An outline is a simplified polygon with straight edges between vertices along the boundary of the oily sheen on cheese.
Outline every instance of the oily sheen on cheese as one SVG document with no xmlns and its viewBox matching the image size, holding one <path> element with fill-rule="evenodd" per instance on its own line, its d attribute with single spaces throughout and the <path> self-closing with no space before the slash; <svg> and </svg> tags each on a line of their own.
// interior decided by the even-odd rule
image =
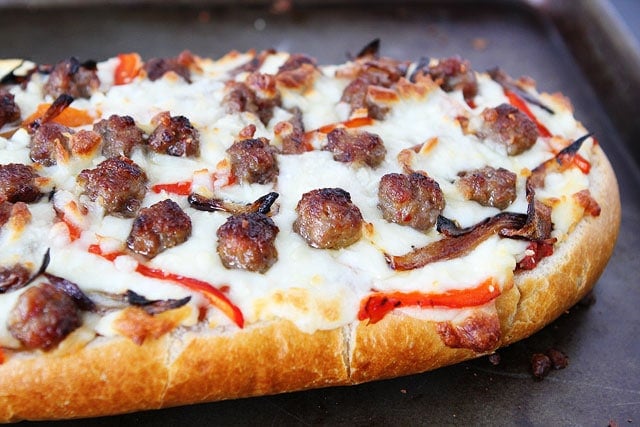
<svg viewBox="0 0 640 427">
<path fill-rule="evenodd" d="M 464 198 L 454 183 L 459 172 L 488 165 L 503 167 L 517 174 L 517 198 L 508 208 L 508 212 L 527 213 L 526 180 L 533 169 L 556 154 L 556 146 L 541 138 L 533 147 L 516 156 L 507 156 L 502 147 L 489 139 L 482 141 L 464 132 L 457 117 L 470 116 L 471 127 L 483 109 L 509 102 L 501 86 L 485 74 L 478 74 L 478 92 L 471 107 L 460 90 L 446 92 L 437 87 L 394 99 L 385 117 L 357 128 L 380 136 L 388 152 L 380 165 L 374 168 L 336 162 L 329 151 L 320 150 L 327 140 L 320 134 L 310 137 L 313 150 L 294 155 L 277 155 L 279 171 L 276 183 L 224 185 L 210 177 L 229 175 L 226 151 L 246 126 L 255 125 L 255 135 L 275 142 L 274 126 L 291 117 L 290 108 L 299 108 L 306 131 L 344 122 L 359 115 L 340 99 L 350 79 L 335 77 L 347 65 L 320 67 L 309 88 L 281 88 L 282 107 L 275 107 L 272 119 L 265 125 L 251 112 L 228 114 L 222 104 L 226 80 L 244 81 L 248 73 L 231 74 L 232 70 L 254 58 L 254 54 L 233 54 L 215 61 L 197 57 L 189 83 L 171 71 L 153 82 L 141 74 L 127 84 L 114 85 L 114 72 L 119 63 L 117 57 L 96 64 L 101 87 L 89 99 L 75 99 L 71 106 L 89 113 L 96 121 L 114 114 L 131 116 L 145 132 L 153 131 L 152 118 L 162 111 L 187 117 L 200 134 L 200 156 L 193 158 L 173 157 L 136 148 L 130 158 L 146 172 L 150 185 L 191 181 L 194 192 L 247 204 L 272 191 L 279 193 L 272 219 L 280 231 L 275 242 L 279 260 L 263 274 L 224 267 L 215 250 L 215 231 L 225 222 L 227 214 L 194 211 L 184 196 L 165 191 L 147 191 L 141 206 L 145 207 L 170 197 L 192 218 L 193 230 L 189 240 L 165 251 L 148 262 L 151 267 L 201 280 L 225 289 L 226 295 L 240 309 L 247 325 L 284 318 L 306 333 L 339 328 L 356 321 L 361 301 L 372 292 L 417 291 L 427 294 L 474 288 L 489 278 L 501 289 L 511 287 L 515 265 L 527 255 L 527 241 L 491 237 L 463 256 L 408 271 L 390 270 L 384 254 L 403 254 L 442 238 L 435 229 L 425 232 L 385 221 L 378 207 L 378 184 L 383 174 L 402 171 L 404 166 L 423 171 L 438 182 L 447 200 L 443 215 L 466 228 L 500 212 L 497 208 L 485 207 Z M 83 232 L 73 242 L 66 227 L 54 223 L 54 213 L 47 209 L 46 197 L 30 206 L 34 219 L 20 231 L 7 224 L 0 231 L 0 265 L 7 266 L 27 260 L 37 267 L 47 249 L 52 253 L 47 272 L 77 284 L 84 292 L 120 293 L 131 290 L 150 299 L 179 299 L 189 295 L 191 314 L 181 321 L 186 328 L 198 322 L 198 307 L 207 306 L 202 295 L 171 282 L 136 274 L 137 260 L 126 253 L 111 261 L 89 252 L 88 246 L 99 243 L 104 253 L 119 247 L 127 238 L 134 219 L 105 215 L 100 206 L 79 195 L 75 177 L 84 169 L 96 167 L 105 158 L 99 154 L 91 158 L 75 157 L 37 171 L 50 180 L 49 188 L 56 190 L 56 201 L 63 211 L 74 201 L 88 210 L 75 216 Z M 296 205 L 304 193 L 320 187 L 345 189 L 361 212 L 367 228 L 359 242 L 341 250 L 320 250 L 309 246 L 293 229 Z M 574 168 L 548 175 L 537 197 L 553 201 L 553 234 L 560 242 L 581 218 L 584 210 L 570 195 L 589 188 L 589 176 Z M 532 105 L 536 118 L 564 145 L 586 133 L 561 98 L 540 94 L 554 114 Z M 48 76 L 34 73 L 25 88 L 10 88 L 24 116 L 29 116 L 42 102 L 52 102 L 41 91 Z M 29 133 L 21 128 L 8 137 L 0 137 L 0 163 L 29 163 Z M 7 330 L 5 317 L 21 291 L 0 294 L 0 347 L 19 349 L 19 344 Z M 414 316 L 437 321 L 456 318 L 464 309 L 425 308 L 404 310 Z M 111 324 L 119 313 L 115 311 L 87 323 L 96 335 L 118 335 Z M 263 62 L 258 72 L 274 75 L 290 54 L 272 52 Z M 230 319 L 211 307 L 206 314 L 209 327 L 236 327 Z M 578 153 L 588 162 L 594 141 L 588 138 Z"/>
<path fill-rule="evenodd" d="M 582 298 L 592 288 L 611 254 L 620 223 L 620 208 L 615 175 L 599 144 L 573 116 L 571 104 L 559 94 L 539 93 L 530 78 L 513 79 L 499 69 L 479 73 L 458 57 L 409 62 L 380 56 L 375 41 L 343 65 L 322 66 L 306 55 L 272 51 L 232 52 L 219 59 L 205 59 L 186 51 L 173 58 L 146 58 L 131 52 L 98 62 L 66 58 L 52 65 L 0 59 L 0 421 L 86 417 L 364 382 L 427 371 L 495 351 L 541 329 Z"/>
</svg>

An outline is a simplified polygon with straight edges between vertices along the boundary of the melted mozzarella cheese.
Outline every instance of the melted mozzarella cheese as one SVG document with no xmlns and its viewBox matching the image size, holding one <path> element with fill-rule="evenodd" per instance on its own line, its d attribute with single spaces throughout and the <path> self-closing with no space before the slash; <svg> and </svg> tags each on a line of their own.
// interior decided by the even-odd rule
<svg viewBox="0 0 640 427">
<path fill-rule="evenodd" d="M 427 293 L 472 288 L 491 277 L 502 288 L 510 283 L 516 263 L 526 251 L 527 242 L 491 237 L 464 257 L 433 263 L 413 271 L 395 272 L 386 263 L 384 253 L 400 255 L 441 238 L 435 230 L 425 233 L 385 221 L 378 207 L 378 183 L 384 174 L 403 171 L 403 165 L 425 172 L 438 181 L 446 197 L 444 215 L 467 227 L 499 212 L 464 199 L 454 184 L 458 172 L 490 165 L 509 169 L 517 174 L 517 199 L 507 210 L 524 214 L 528 208 L 523 186 L 529 171 L 554 154 L 543 140 L 519 156 L 506 156 L 501 149 L 472 135 L 464 135 L 456 117 L 463 115 L 478 117 L 483 109 L 507 101 L 500 86 L 485 75 L 479 76 L 479 92 L 474 110 L 465 105 L 461 92 L 446 93 L 436 87 L 421 97 L 401 99 L 393 103 L 386 118 L 360 129 L 380 135 L 388 153 L 380 166 L 374 169 L 334 161 L 331 152 L 316 150 L 297 155 L 278 155 L 279 174 L 276 183 L 220 185 L 212 177 L 227 157 L 225 150 L 237 139 L 238 132 L 250 124 L 256 125 L 256 137 L 273 138 L 273 126 L 291 115 L 286 109 L 300 108 L 307 131 L 348 120 L 350 107 L 339 100 L 349 80 L 333 77 L 338 67 L 324 67 L 306 90 L 282 89 L 283 108 L 276 108 L 272 121 L 265 127 L 253 113 L 227 114 L 221 103 L 230 70 L 250 59 L 250 54 L 230 54 L 218 61 L 201 60 L 190 84 L 171 72 L 153 82 L 140 77 L 125 85 L 111 87 L 116 59 L 97 64 L 103 88 L 89 99 L 74 101 L 74 106 L 88 109 L 106 118 L 113 114 L 130 115 L 147 133 L 153 129 L 152 118 L 161 111 L 186 116 L 199 131 L 201 155 L 198 159 L 171 157 L 136 148 L 131 158 L 146 171 L 150 185 L 193 180 L 193 190 L 247 204 L 273 190 L 279 193 L 272 219 L 280 230 L 275 241 L 279 260 L 264 274 L 224 268 L 216 252 L 216 231 L 229 216 L 219 212 L 200 212 L 189 207 L 185 197 L 163 192 L 148 191 L 143 201 L 143 207 L 170 197 L 189 214 L 194 228 L 188 241 L 165 251 L 147 263 L 151 267 L 201 280 L 226 290 L 227 297 L 239 307 L 248 323 L 278 318 L 289 319 L 305 332 L 336 328 L 355 320 L 361 300 L 373 291 L 421 291 Z M 122 250 L 134 220 L 105 215 L 97 204 L 82 197 L 74 176 L 84 168 L 95 167 L 104 157 L 91 160 L 73 159 L 67 163 L 38 170 L 50 179 L 65 199 L 87 207 L 87 226 L 79 239 L 71 242 L 61 229 L 53 227 L 54 211 L 46 202 L 30 205 L 35 218 L 17 240 L 4 228 L 0 230 L 0 266 L 26 259 L 36 262 L 48 246 L 52 249 L 49 272 L 78 284 L 85 292 L 124 293 L 128 288 L 151 299 L 192 297 L 191 306 L 206 305 L 204 297 L 174 282 L 149 278 L 135 272 L 138 261 L 130 256 L 120 256 L 112 262 L 88 252 L 89 245 L 99 243 L 104 252 Z M 360 242 L 340 250 L 312 249 L 292 228 L 297 203 L 305 192 L 323 187 L 339 187 L 349 192 L 368 226 Z M 561 197 L 588 188 L 588 176 L 574 168 L 562 174 L 550 174 L 539 197 L 562 200 L 553 210 L 554 235 L 565 235 L 576 221 L 566 221 L 566 212 L 575 210 L 575 200 Z M 568 139 L 578 136 L 581 128 L 566 107 L 555 103 L 556 115 L 536 111 L 551 131 Z M 29 135 L 21 129 L 9 139 L 0 139 L 0 163 L 28 162 Z M 36 74 L 24 91 L 16 90 L 16 101 L 27 116 L 41 103 L 43 78 Z M 18 345 L 6 329 L 6 316 L 21 291 L 0 295 L 0 345 L 12 347 Z M 442 309 L 403 309 L 406 313 L 436 320 L 453 318 L 462 311 Z M 268 56 L 260 71 L 274 74 L 288 56 L 281 53 Z M 116 334 L 111 325 L 117 311 L 91 324 L 102 335 Z M 431 147 L 410 155 L 410 166 L 399 162 L 403 151 L 433 140 Z M 212 307 L 209 318 L 211 325 L 231 324 Z M 193 315 L 182 323 L 188 325 L 195 323 Z M 589 146 L 580 152 L 588 160 Z"/>
</svg>

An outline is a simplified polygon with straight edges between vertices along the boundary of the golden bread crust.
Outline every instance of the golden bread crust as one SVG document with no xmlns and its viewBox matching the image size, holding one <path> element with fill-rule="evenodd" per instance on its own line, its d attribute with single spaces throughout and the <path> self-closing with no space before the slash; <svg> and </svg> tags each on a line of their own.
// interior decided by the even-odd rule
<svg viewBox="0 0 640 427">
<path fill-rule="evenodd" d="M 125 338 L 99 338 L 80 351 L 59 356 L 38 354 L 12 357 L 0 366 L 0 421 L 86 417 L 194 403 L 269 394 L 327 386 L 352 384 L 427 371 L 486 354 L 446 346 L 438 332 L 436 323 L 393 312 L 374 324 L 361 322 L 338 329 L 307 334 L 299 330 L 293 323 L 283 320 L 248 326 L 244 329 L 224 332 L 213 330 L 191 331 L 179 330 L 155 340 L 147 340 L 140 346 Z M 585 216 L 565 241 L 558 245 L 553 255 L 546 258 L 533 270 L 516 274 L 514 286 L 495 300 L 495 308 L 500 319 L 501 339 L 496 347 L 504 346 L 531 335 L 555 319 L 589 292 L 602 272 L 613 250 L 620 223 L 620 205 L 616 179 L 610 164 L 600 148 L 595 146 L 590 179 L 592 183 L 591 192 L 603 209 L 599 217 Z"/>
</svg>

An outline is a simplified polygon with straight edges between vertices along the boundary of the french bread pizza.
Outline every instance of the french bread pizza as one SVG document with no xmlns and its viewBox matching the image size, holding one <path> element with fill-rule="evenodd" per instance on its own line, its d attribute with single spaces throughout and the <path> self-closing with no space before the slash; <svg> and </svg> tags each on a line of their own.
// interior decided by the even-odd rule
<svg viewBox="0 0 640 427">
<path fill-rule="evenodd" d="M 0 60 L 0 420 L 61 419 L 99 416 L 195 403 L 365 382 L 428 371 L 493 352 L 540 330 L 585 296 L 595 284 L 612 253 L 621 219 L 616 177 L 597 139 L 575 118 L 571 102 L 561 94 L 540 92 L 531 77 L 514 78 L 499 68 L 481 72 L 459 57 L 406 61 L 381 56 L 375 41 L 341 65 L 321 65 L 311 56 L 275 51 L 232 52 L 214 60 L 185 51 L 174 57 L 145 59 L 133 52 L 96 62 L 71 57 L 48 65 L 13 59 Z"/>
</svg>

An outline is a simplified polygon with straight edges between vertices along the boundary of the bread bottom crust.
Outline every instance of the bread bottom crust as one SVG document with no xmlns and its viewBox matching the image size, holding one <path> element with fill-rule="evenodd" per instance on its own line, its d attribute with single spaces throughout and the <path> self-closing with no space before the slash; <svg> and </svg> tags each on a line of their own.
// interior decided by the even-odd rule
<svg viewBox="0 0 640 427">
<path fill-rule="evenodd" d="M 468 349 L 449 348 L 444 344 L 434 322 L 414 318 L 398 313 L 391 313 L 376 324 L 360 322 L 338 329 L 307 334 L 299 330 L 290 321 L 280 320 L 251 326 L 239 331 L 219 333 L 215 331 L 181 331 L 137 345 L 127 338 L 99 338 L 80 351 L 62 356 L 47 355 L 15 356 L 0 365 L 0 420 L 53 419 L 97 416 L 201 402 L 270 394 L 328 386 L 352 384 L 427 371 L 483 355 Z M 620 223 L 620 204 L 616 179 L 610 164 L 600 148 L 596 147 L 592 161 L 591 192 L 603 209 L 599 217 L 585 216 L 565 241 L 556 247 L 553 255 L 542 260 L 535 269 L 516 274 L 513 287 L 497 298 L 495 304 L 500 322 L 501 336 L 496 349 L 529 336 L 551 322 L 586 295 L 597 281 L 613 251 Z"/>
</svg>

